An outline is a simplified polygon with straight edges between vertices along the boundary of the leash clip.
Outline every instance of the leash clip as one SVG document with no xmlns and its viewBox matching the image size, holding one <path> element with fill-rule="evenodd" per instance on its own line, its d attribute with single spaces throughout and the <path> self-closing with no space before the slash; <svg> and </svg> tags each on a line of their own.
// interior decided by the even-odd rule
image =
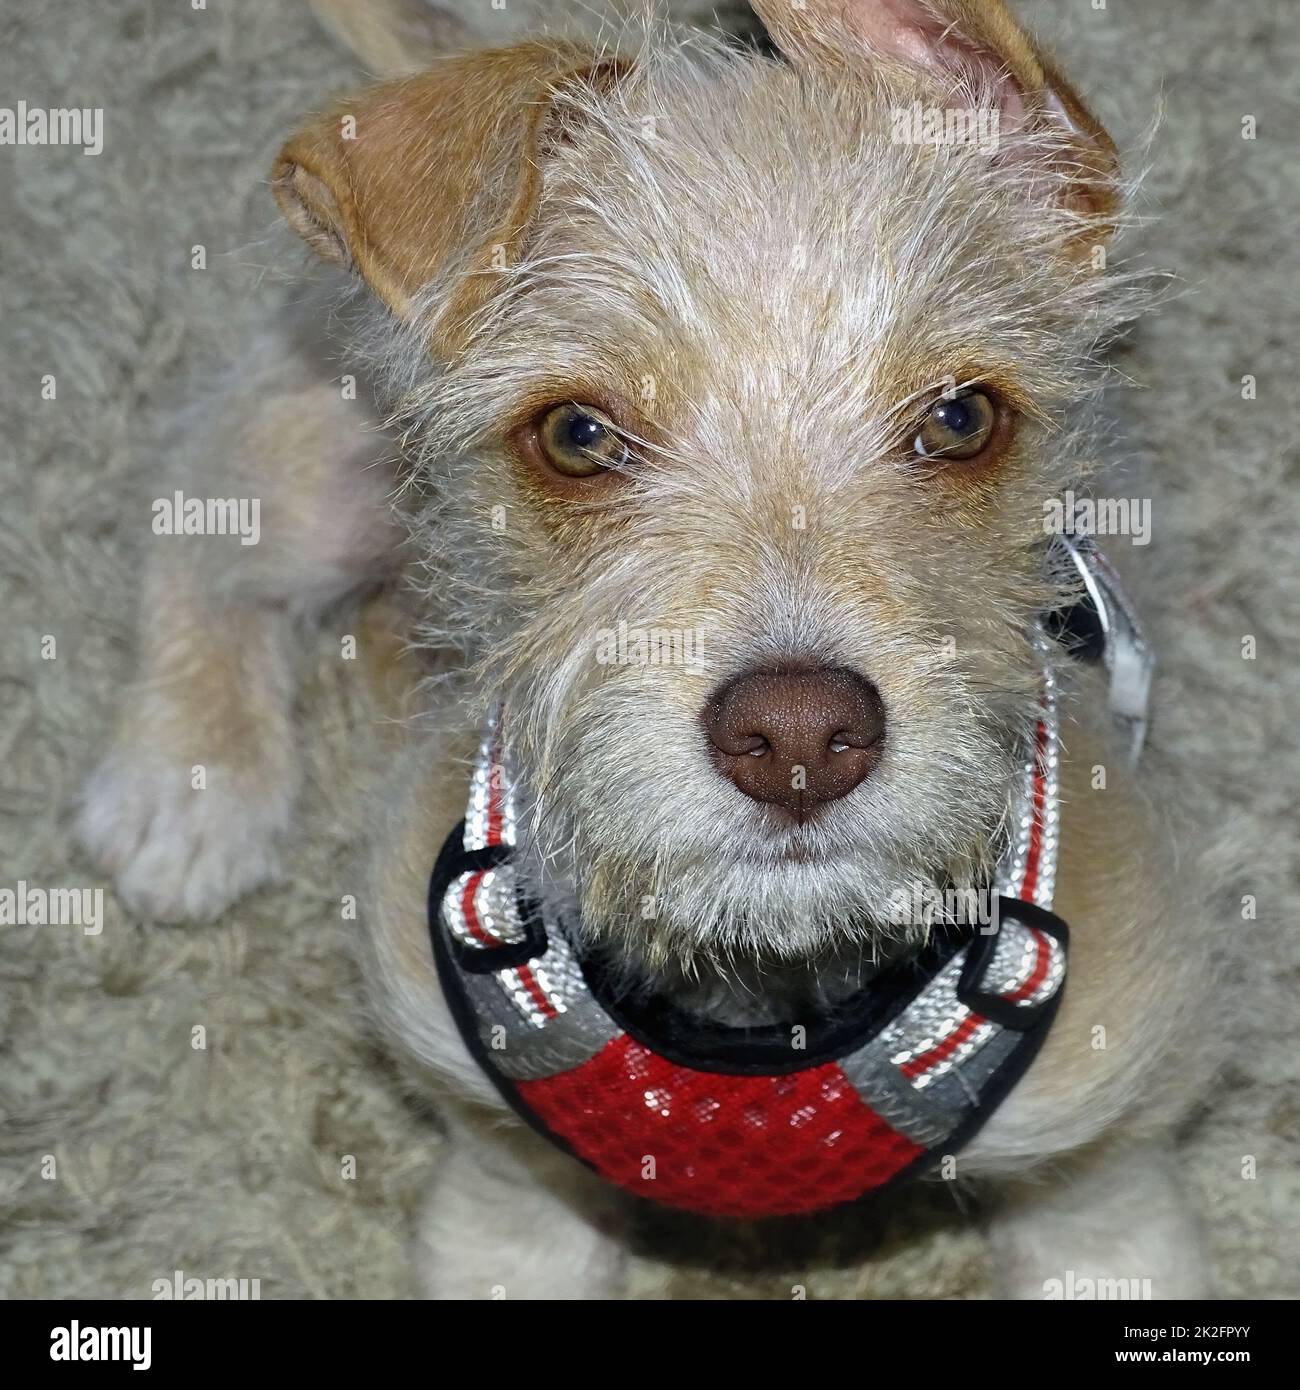
<svg viewBox="0 0 1300 1390">
<path fill-rule="evenodd" d="M 1149 721 L 1150 694 L 1155 662 L 1154 651 L 1138 619 L 1134 607 L 1115 569 L 1089 536 L 1071 537 L 1058 533 L 1054 542 L 1068 558 L 1084 584 L 1087 602 L 1100 628 L 1100 652 L 1083 654 L 1100 655 L 1109 675 L 1108 707 L 1113 715 L 1128 732 L 1130 765 L 1135 765 L 1141 754 Z"/>
</svg>

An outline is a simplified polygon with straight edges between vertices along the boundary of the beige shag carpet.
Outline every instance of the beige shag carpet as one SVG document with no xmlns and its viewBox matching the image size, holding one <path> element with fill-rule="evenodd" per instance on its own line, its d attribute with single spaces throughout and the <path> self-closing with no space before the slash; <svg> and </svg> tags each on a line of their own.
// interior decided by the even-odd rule
<svg viewBox="0 0 1300 1390">
<path fill-rule="evenodd" d="M 1224 1296 L 1296 1296 L 1300 1158 L 1296 815 L 1300 736 L 1294 694 L 1300 679 L 1300 486 L 1296 466 L 1296 124 L 1300 37 L 1291 0 L 1022 0 L 1019 11 L 1046 34 L 1113 129 L 1132 146 L 1160 115 L 1141 206 L 1154 220 L 1138 237 L 1149 261 L 1179 273 L 1183 292 L 1121 348 L 1117 363 L 1139 388 L 1114 397 L 1125 457 L 1150 468 L 1155 542 L 1134 557 L 1163 652 L 1154 754 L 1185 768 L 1185 804 L 1201 827 L 1185 854 L 1212 867 L 1222 940 L 1219 984 L 1238 1001 L 1225 1075 L 1185 1135 L 1185 1169 L 1205 1216 L 1213 1279 Z M 104 152 L 0 147 L 0 516 L 0 885 L 104 886 L 70 847 L 68 805 L 104 741 L 131 656 L 137 558 L 162 411 L 236 348 L 253 304 L 282 292 L 300 253 L 277 224 L 265 176 L 277 147 L 301 115 L 357 80 L 351 60 L 316 30 L 302 0 L 124 0 L 37 5 L 0 0 L 0 92 L 6 105 L 104 107 Z M 262 1297 L 390 1298 L 415 1291 L 405 1247 L 414 1204 L 440 1154 L 437 1122 L 370 1031 L 339 898 L 355 880 L 356 830 L 330 769 L 356 749 L 359 702 L 341 674 L 332 631 L 301 703 L 312 781 L 287 884 L 245 903 L 212 928 L 155 928 L 126 917 L 110 896 L 100 937 L 56 927 L 0 927 L 0 1295 L 148 1297 L 154 1280 L 172 1275 L 260 1278 Z M 760 1270 L 756 1240 L 710 1245 L 686 1228 L 660 1230 L 635 1265 L 636 1289 L 715 1297 L 787 1297 L 794 1282 L 816 1297 L 982 1297 L 991 1291 L 973 1211 L 946 1189 L 906 1198 L 880 1229 L 860 1232 L 872 1254 L 857 1268 L 812 1234 Z M 1258 899 L 1258 920 L 1242 921 L 1244 894 Z M 356 1156 L 356 1180 L 341 1178 L 341 1156 Z M 206 247 L 207 269 L 190 268 L 195 245 Z M 41 398 L 45 374 L 56 376 L 56 399 Z"/>
</svg>

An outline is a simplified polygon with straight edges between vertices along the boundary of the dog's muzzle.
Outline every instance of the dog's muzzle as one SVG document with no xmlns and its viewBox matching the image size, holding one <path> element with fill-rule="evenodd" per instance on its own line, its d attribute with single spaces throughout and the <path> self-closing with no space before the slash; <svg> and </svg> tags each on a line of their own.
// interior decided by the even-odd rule
<svg viewBox="0 0 1300 1390">
<path fill-rule="evenodd" d="M 1079 657 L 1104 660 L 1111 675 L 1112 708 L 1129 727 L 1134 755 L 1141 744 L 1151 653 L 1114 573 L 1091 546 L 1060 540 L 1054 562 L 1079 566 L 1087 591 L 1078 609 L 1046 619 L 1034 638 L 1042 669 L 1039 718 L 1018 779 L 1017 810 L 988 900 L 996 906 L 985 922 L 940 921 L 919 953 L 888 968 L 828 1016 L 742 1029 L 686 1014 L 665 997 L 626 997 L 604 958 L 583 946 L 579 924 L 526 895 L 512 862 L 516 840 L 515 788 L 498 718 L 492 715 L 482 740 L 465 819 L 448 838 L 434 867 L 429 894 L 429 926 L 442 987 L 470 1052 L 512 1108 L 539 1132 L 617 1186 L 667 1205 L 713 1216 L 752 1218 L 811 1213 L 888 1189 L 962 1149 L 994 1112 L 1041 1048 L 1059 1004 L 1066 977 L 1068 929 L 1052 911 L 1059 837 L 1059 746 L 1055 636 Z"/>
</svg>

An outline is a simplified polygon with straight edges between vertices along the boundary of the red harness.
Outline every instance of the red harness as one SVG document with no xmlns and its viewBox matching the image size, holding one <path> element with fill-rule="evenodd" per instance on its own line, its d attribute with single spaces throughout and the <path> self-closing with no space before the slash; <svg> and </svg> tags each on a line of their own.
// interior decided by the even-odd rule
<svg viewBox="0 0 1300 1390">
<path fill-rule="evenodd" d="M 576 926 L 525 895 L 514 870 L 515 790 L 494 717 L 482 741 L 466 817 L 445 843 L 433 873 L 429 901 L 430 930 L 442 985 L 469 1049 L 510 1104 L 532 1126 L 617 1186 L 672 1206 L 714 1216 L 753 1218 L 814 1212 L 879 1191 L 957 1152 L 988 1118 L 1032 1061 L 1050 1026 L 1065 982 L 1067 930 L 1051 909 L 1057 858 L 1058 743 L 1056 681 L 1047 639 L 1040 636 L 1044 674 L 1037 734 L 1022 766 L 1016 816 L 994 887 L 997 909 L 983 925 L 941 921 L 919 954 L 888 968 L 828 1017 L 799 1024 L 734 1029 L 684 1014 L 665 998 L 626 997 L 602 957 L 584 948 Z"/>
</svg>

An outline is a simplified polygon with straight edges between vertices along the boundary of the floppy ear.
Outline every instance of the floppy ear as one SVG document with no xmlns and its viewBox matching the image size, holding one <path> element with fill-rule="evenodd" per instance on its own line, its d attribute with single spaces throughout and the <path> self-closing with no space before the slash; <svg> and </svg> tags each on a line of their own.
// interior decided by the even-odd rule
<svg viewBox="0 0 1300 1390">
<path fill-rule="evenodd" d="M 608 85 L 622 65 L 573 44 L 531 43 L 509 49 L 441 60 L 428 72 L 371 89 L 310 124 L 284 146 L 273 169 L 273 191 L 287 220 L 321 256 L 356 271 L 395 315 L 407 316 L 414 294 L 437 277 L 449 273 L 449 296 L 436 321 L 439 344 L 453 354 L 466 317 L 490 296 L 499 269 L 514 258 L 526 236 L 541 189 L 541 166 L 548 144 L 564 138 L 563 123 L 552 108 L 559 92 L 580 82 Z"/>
<path fill-rule="evenodd" d="M 1059 204 L 1103 225 L 1119 209 L 1117 151 L 1107 132 L 1007 10 L 1004 0 L 753 0 L 776 46 L 794 63 L 811 67 L 852 65 L 876 57 L 927 71 L 957 90 L 993 94 L 1014 155 L 1016 136 L 1038 132 L 1059 137 L 1051 146 L 1054 198 Z"/>
</svg>

